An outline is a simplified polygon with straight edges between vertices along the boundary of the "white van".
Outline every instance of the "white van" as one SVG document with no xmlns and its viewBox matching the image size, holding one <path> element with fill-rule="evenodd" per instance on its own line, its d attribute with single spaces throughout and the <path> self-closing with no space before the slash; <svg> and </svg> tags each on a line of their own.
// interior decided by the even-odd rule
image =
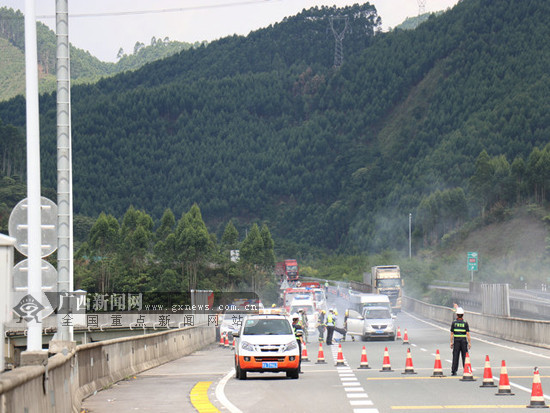
<svg viewBox="0 0 550 413">
<path fill-rule="evenodd" d="M 364 308 L 369 307 L 387 307 L 392 314 L 391 303 L 388 296 L 383 294 L 361 293 L 357 294 L 350 294 L 351 309 L 355 310 L 360 314 L 362 314 Z"/>
<path fill-rule="evenodd" d="M 318 316 L 313 300 L 309 299 L 300 299 L 298 298 L 293 300 L 290 306 L 289 314 L 292 316 L 294 313 L 298 313 L 300 310 L 304 310 L 307 318 L 308 326 L 308 332 L 312 333 L 316 331 L 316 328 Z"/>
</svg>

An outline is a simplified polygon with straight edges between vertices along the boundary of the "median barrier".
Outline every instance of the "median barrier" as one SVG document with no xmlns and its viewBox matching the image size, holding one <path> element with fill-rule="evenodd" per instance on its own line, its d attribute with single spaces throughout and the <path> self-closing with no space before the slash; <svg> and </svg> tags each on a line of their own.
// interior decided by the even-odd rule
<svg viewBox="0 0 550 413">
<path fill-rule="evenodd" d="M 45 366 L 28 366 L 20 367 L 0 375 L 0 413 L 6 413 L 18 411 L 39 412 L 79 412 L 83 399 L 97 391 L 125 378 L 189 354 L 215 341 L 215 327 L 203 321 L 194 326 L 168 330 L 156 333 L 108 340 L 76 346 L 72 351 L 65 351 L 49 357 Z"/>
<path fill-rule="evenodd" d="M 466 309 L 465 319 L 468 323 L 471 331 L 486 335 L 533 346 L 541 347 L 550 349 L 550 321 L 524 319 L 518 318 L 489 315 L 467 311 Z M 403 299 L 403 308 L 408 311 L 432 320 L 437 321 L 450 326 L 455 317 L 453 309 L 446 307 L 429 304 L 413 298 L 404 296 Z"/>
</svg>

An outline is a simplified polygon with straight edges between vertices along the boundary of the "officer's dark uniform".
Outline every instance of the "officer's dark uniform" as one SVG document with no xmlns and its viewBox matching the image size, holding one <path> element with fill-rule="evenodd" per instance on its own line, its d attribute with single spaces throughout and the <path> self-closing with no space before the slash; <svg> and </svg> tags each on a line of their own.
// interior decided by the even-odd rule
<svg viewBox="0 0 550 413">
<path fill-rule="evenodd" d="M 297 341 L 299 349 L 299 372 L 302 373 L 301 367 L 302 351 L 302 344 L 303 328 L 300 322 L 295 319 L 293 319 L 293 321 L 292 325 Z"/>
<path fill-rule="evenodd" d="M 456 375 L 458 369 L 459 361 L 459 357 L 462 353 L 462 364 L 464 367 L 466 354 L 468 351 L 468 343 L 467 334 L 469 331 L 469 327 L 468 323 L 461 318 L 458 318 L 452 322 L 450 331 L 453 333 L 453 354 L 452 367 L 451 371 L 452 375 Z"/>
</svg>

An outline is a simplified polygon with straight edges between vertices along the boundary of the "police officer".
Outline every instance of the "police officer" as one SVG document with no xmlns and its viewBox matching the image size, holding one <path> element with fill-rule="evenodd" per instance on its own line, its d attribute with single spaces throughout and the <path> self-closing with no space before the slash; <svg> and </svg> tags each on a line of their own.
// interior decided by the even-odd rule
<svg viewBox="0 0 550 413">
<path fill-rule="evenodd" d="M 327 332 L 326 344 L 328 345 L 332 345 L 332 340 L 334 332 L 336 319 L 334 314 L 334 310 L 331 308 L 328 313 L 327 318 L 326 324 Z"/>
<path fill-rule="evenodd" d="M 326 312 L 324 309 L 319 312 L 317 328 L 319 333 L 319 342 L 323 342 L 324 338 L 324 334 L 326 327 Z"/>
<path fill-rule="evenodd" d="M 300 317 L 299 314 L 295 313 L 292 317 L 292 327 L 294 331 L 294 333 L 296 337 L 299 349 L 299 373 L 302 373 L 301 369 L 302 347 L 302 343 L 303 327 L 300 321 Z"/>
<path fill-rule="evenodd" d="M 334 331 L 335 331 L 339 333 L 343 336 L 341 340 L 345 342 L 347 330 L 346 323 L 347 319 L 345 319 L 344 326 L 344 328 L 340 328 L 336 326 L 337 319 L 338 313 L 336 309 L 335 308 L 333 312 L 334 316 L 334 324 L 335 322 Z"/>
<path fill-rule="evenodd" d="M 471 340 L 468 323 L 463 319 L 464 311 L 460 306 L 456 310 L 456 315 L 457 319 L 452 322 L 450 332 L 451 330 L 450 339 L 450 346 L 453 351 L 453 357 L 451 373 L 452 376 L 456 376 L 458 368 L 460 353 L 462 356 L 462 364 L 464 367 L 466 353 L 471 347 Z"/>
</svg>

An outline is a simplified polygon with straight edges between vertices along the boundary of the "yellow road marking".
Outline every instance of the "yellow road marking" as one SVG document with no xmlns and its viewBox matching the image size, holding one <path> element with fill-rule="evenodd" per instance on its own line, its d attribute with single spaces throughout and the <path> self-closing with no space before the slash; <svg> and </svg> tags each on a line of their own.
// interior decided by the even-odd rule
<svg viewBox="0 0 550 413">
<path fill-rule="evenodd" d="M 203 381 L 205 382 L 198 382 L 193 388 L 190 393 L 191 402 L 195 408 L 200 413 L 219 413 L 219 410 L 213 405 L 211 403 L 208 398 L 208 390 L 212 382 L 208 381 L 209 382 Z"/>
<path fill-rule="evenodd" d="M 522 405 L 443 405 L 421 406 L 391 406 L 391 410 L 427 410 L 431 409 L 435 410 L 448 409 L 507 409 L 520 408 L 524 408 L 527 406 L 524 404 Z"/>
</svg>

